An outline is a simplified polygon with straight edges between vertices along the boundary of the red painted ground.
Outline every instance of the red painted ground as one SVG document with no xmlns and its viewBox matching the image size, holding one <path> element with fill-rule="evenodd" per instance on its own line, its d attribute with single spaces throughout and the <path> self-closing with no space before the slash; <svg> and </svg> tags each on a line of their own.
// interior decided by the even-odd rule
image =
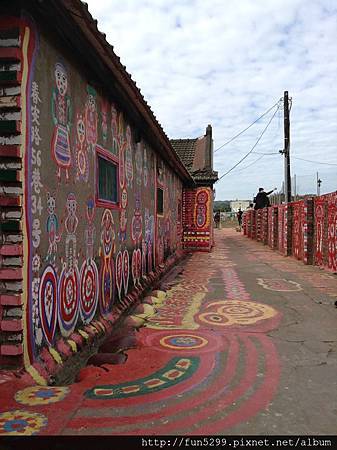
<svg viewBox="0 0 337 450">
<path fill-rule="evenodd" d="M 185 263 L 183 272 L 172 287 L 158 311 L 137 334 L 137 348 L 128 351 L 128 358 L 125 364 L 82 370 L 80 382 L 64 387 L 35 387 L 32 392 L 24 379 L 12 379 L 6 374 L 0 374 L 0 434 L 56 434 L 161 435 L 224 434 L 252 419 L 268 408 L 278 392 L 282 368 L 277 347 L 268 333 L 282 326 L 282 295 L 298 295 L 302 290 L 302 284 L 311 283 L 313 288 L 326 290 L 328 296 L 337 292 L 335 280 L 313 268 L 310 277 L 300 262 L 279 255 L 231 230 L 225 229 L 216 232 L 216 246 L 211 253 L 196 253 Z M 259 266 L 267 260 L 275 269 L 275 277 L 266 277 L 264 268 Z M 248 279 L 242 276 L 240 264 L 251 265 Z M 290 280 L 287 274 L 297 271 L 297 281 Z M 269 298 L 269 292 L 273 292 L 273 302 Z M 236 245 L 241 253 L 240 259 L 236 251 Z"/>
</svg>

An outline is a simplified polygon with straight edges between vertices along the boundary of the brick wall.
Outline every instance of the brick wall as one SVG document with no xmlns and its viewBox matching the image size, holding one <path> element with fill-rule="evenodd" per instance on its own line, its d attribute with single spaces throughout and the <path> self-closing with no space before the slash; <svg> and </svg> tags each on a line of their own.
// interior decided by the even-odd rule
<svg viewBox="0 0 337 450">
<path fill-rule="evenodd" d="M 22 72 L 20 28 L 16 23 L 3 21 L 0 24 L 0 367 L 20 367 L 23 363 L 22 337 L 23 332 L 22 309 L 22 230 L 21 226 L 22 208 L 22 193 L 21 170 L 22 166 L 21 153 L 21 84 Z"/>
</svg>

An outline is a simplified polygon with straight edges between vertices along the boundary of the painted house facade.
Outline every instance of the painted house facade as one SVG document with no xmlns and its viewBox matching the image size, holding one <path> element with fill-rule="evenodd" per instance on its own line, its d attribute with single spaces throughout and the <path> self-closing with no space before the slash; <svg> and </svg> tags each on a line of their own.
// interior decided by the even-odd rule
<svg viewBox="0 0 337 450">
<path fill-rule="evenodd" d="M 188 139 L 172 139 L 171 143 L 178 156 L 188 170 L 195 183 L 195 187 L 189 189 L 185 188 L 183 194 L 183 245 L 184 249 L 210 251 L 214 243 L 213 230 L 213 206 L 214 196 L 213 185 L 218 179 L 218 173 L 213 170 L 213 149 L 212 128 L 209 124 L 206 129 L 205 135 L 196 138 Z"/>
<path fill-rule="evenodd" d="M 212 183 L 195 180 L 178 155 L 134 82 L 97 27 L 85 4 L 78 0 L 22 1 L 4 1 L 6 14 L 0 15 L 0 180 L 1 184 L 0 201 L 1 227 L 0 256 L 1 339 L 0 346 L 0 367 L 24 367 L 37 382 L 48 383 L 58 370 L 77 353 L 109 333 L 122 313 L 131 307 L 156 278 L 182 256 L 185 245 L 184 234 L 191 228 L 212 234 Z M 194 193 L 191 217 L 183 217 L 187 192 Z"/>
</svg>

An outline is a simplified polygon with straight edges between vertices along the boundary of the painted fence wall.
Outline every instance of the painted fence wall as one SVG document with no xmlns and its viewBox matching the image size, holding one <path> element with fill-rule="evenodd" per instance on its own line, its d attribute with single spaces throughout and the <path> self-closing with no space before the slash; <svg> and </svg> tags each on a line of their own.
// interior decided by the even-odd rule
<svg viewBox="0 0 337 450">
<path fill-rule="evenodd" d="M 337 191 L 319 197 L 309 198 L 284 205 L 273 206 L 257 211 L 251 210 L 244 212 L 243 231 L 246 236 L 269 245 L 272 249 L 276 249 L 285 256 L 291 255 L 307 264 L 314 264 L 337 273 Z M 267 242 L 264 236 L 267 229 Z"/>
<path fill-rule="evenodd" d="M 314 261 L 316 265 L 326 267 L 333 272 L 337 272 L 337 192 L 332 193 L 321 196 L 314 199 L 314 217 L 315 223 L 314 246 Z"/>
<path fill-rule="evenodd" d="M 184 189 L 183 196 L 183 245 L 185 250 L 200 250 L 209 251 L 213 244 L 213 225 L 212 221 L 213 201 L 213 193 L 212 188 L 202 187 L 195 189 Z"/>
<path fill-rule="evenodd" d="M 135 142 L 136 132 L 121 109 L 88 81 L 82 73 L 75 55 L 66 54 L 47 39 L 30 20 L 7 19 L 0 21 L 0 37 L 8 48 L 5 71 L 7 78 L 15 77 L 11 86 L 1 87 L 1 104 L 6 102 L 19 111 L 20 121 L 2 122 L 7 134 L 1 141 L 1 168 L 12 170 L 23 183 L 0 197 L 1 214 L 9 217 L 9 206 L 17 221 L 18 235 L 7 232 L 2 239 L 0 253 L 18 259 L 19 268 L 0 269 L 1 304 L 11 309 L 19 305 L 20 330 L 18 343 L 9 350 L 7 336 L 1 346 L 1 359 L 10 351 L 12 356 L 23 356 L 27 367 L 41 360 L 58 359 L 52 349 L 69 353 L 94 330 L 89 326 L 109 318 L 114 311 L 122 311 L 127 294 L 142 287 L 142 282 L 170 257 L 181 250 L 182 222 L 182 182 L 144 141 Z M 113 164 L 116 170 L 115 203 L 99 198 L 101 175 L 99 163 L 103 160 Z M 103 327 L 99 323 L 95 330 Z M 80 329 L 83 334 L 74 333 Z"/>
</svg>

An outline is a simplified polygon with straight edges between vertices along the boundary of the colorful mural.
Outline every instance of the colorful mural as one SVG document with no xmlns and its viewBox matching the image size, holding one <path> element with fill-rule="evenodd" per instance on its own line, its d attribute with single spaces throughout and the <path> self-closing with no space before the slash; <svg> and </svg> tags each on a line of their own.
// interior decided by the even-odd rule
<svg viewBox="0 0 337 450">
<path fill-rule="evenodd" d="M 176 217 L 169 209 L 182 200 L 182 182 L 165 164 L 145 141 L 133 142 L 136 132 L 120 109 L 98 90 L 94 89 L 63 54 L 62 48 L 54 48 L 40 35 L 38 40 L 32 27 L 27 27 L 23 50 L 26 54 L 27 129 L 32 131 L 27 135 L 25 156 L 26 218 L 27 290 L 28 294 L 25 324 L 25 338 L 28 343 L 25 355 L 26 367 L 40 360 L 44 347 L 53 347 L 61 337 L 68 339 L 77 328 L 88 325 L 95 319 L 109 315 L 133 288 L 140 285 L 141 280 L 181 246 L 175 233 Z M 98 202 L 98 154 L 112 161 L 116 168 L 117 203 Z M 161 165 L 160 181 L 164 191 L 164 210 L 161 218 L 157 219 L 154 189 L 156 161 Z M 45 74 L 45 54 L 51 62 L 49 79 Z M 157 250 L 162 257 L 156 259 Z"/>
</svg>

